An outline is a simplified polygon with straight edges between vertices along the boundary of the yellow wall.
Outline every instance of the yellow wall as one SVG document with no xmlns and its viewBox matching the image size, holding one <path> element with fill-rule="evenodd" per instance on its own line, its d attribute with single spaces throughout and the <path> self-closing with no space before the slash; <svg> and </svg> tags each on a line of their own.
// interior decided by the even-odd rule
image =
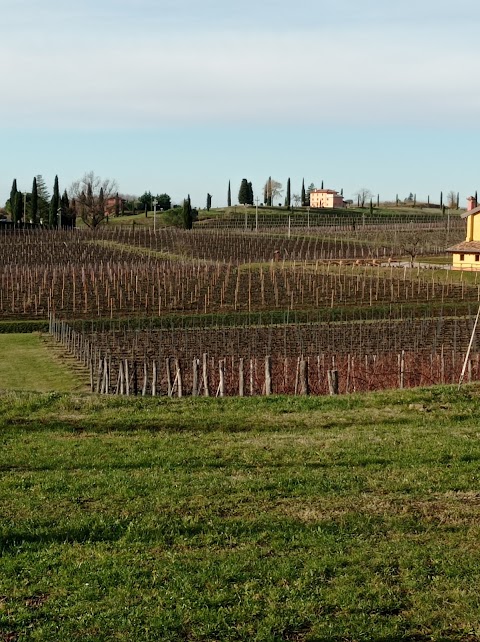
<svg viewBox="0 0 480 642">
<path fill-rule="evenodd" d="M 479 215 L 469 216 L 468 218 L 473 220 L 473 238 L 470 240 L 476 241 L 480 241 L 480 217 Z"/>
<path fill-rule="evenodd" d="M 461 254 L 453 253 L 453 260 L 452 269 L 459 270 L 480 270 L 480 255 L 464 253 L 464 259 L 462 262 L 460 259 Z M 478 261 L 475 260 L 475 256 L 479 257 Z"/>
</svg>

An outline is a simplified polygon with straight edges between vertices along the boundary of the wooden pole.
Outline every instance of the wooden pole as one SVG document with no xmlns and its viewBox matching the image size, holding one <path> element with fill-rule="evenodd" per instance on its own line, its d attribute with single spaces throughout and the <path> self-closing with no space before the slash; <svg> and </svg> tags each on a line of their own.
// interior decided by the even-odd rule
<svg viewBox="0 0 480 642">
<path fill-rule="evenodd" d="M 329 390 L 330 395 L 339 395 L 339 389 L 338 370 L 327 370 L 327 378 Z"/>
<path fill-rule="evenodd" d="M 220 361 L 219 359 L 219 383 L 216 396 L 224 397 L 225 393 L 225 362 L 222 358 Z"/>
<path fill-rule="evenodd" d="M 157 392 L 156 388 L 157 380 L 157 366 L 155 358 L 152 363 L 152 390 L 151 392 L 152 396 L 156 396 Z"/>
<path fill-rule="evenodd" d="M 192 367 L 193 365 L 192 387 L 192 396 L 195 396 L 194 397 L 198 395 L 198 385 L 199 387 L 198 381 L 199 365 L 199 361 L 196 357 L 195 359 L 194 357 Z"/>
<path fill-rule="evenodd" d="M 205 397 L 209 397 L 208 376 L 208 364 L 207 353 L 204 353 L 202 359 L 203 382 L 203 393 Z"/>
<path fill-rule="evenodd" d="M 300 361 L 299 374 L 299 395 L 309 395 L 308 368 L 308 361 L 302 357 Z"/>
<path fill-rule="evenodd" d="M 269 397 L 272 393 L 272 389 L 271 368 L 271 357 L 266 355 L 265 360 L 265 395 Z"/>
<path fill-rule="evenodd" d="M 239 364 L 239 396 L 242 397 L 244 396 L 244 359 L 240 357 Z"/>
<path fill-rule="evenodd" d="M 479 306 L 474 324 L 471 335 L 467 351 L 463 365 L 458 385 L 459 389 L 461 385 L 464 377 L 467 364 L 470 354 L 477 326 L 480 315 L 480 306 Z"/>
<path fill-rule="evenodd" d="M 173 392 L 172 382 L 171 379 L 170 363 L 170 359 L 168 356 L 165 360 L 166 371 L 167 383 L 167 393 L 169 397 L 171 397 Z"/>
</svg>

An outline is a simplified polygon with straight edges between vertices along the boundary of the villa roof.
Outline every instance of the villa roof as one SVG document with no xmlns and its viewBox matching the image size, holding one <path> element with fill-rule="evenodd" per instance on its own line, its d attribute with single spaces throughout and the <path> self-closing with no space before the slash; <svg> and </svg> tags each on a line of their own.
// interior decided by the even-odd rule
<svg viewBox="0 0 480 642">
<path fill-rule="evenodd" d="M 447 252 L 457 253 L 461 253 L 480 254 L 480 241 L 465 241 L 446 249 Z"/>
<path fill-rule="evenodd" d="M 468 216 L 480 213 L 480 206 L 478 206 L 471 210 L 468 210 L 461 214 L 462 219 L 463 218 L 467 218 Z"/>
</svg>

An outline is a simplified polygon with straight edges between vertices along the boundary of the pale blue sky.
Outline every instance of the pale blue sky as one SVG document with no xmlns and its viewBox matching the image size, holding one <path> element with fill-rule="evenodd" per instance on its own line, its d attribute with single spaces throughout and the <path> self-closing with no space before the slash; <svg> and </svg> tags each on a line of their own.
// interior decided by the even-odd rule
<svg viewBox="0 0 480 642">
<path fill-rule="evenodd" d="M 480 60 L 480 6 L 472 0 L 408 0 L 392 4 L 378 0 L 300 0 L 295 3 L 278 0 L 231 2 L 227 0 L 114 0 L 79 0 L 71 5 L 63 0 L 0 0 L 3 30 L 0 45 L 0 79 L 3 90 L 0 105 L 0 204 L 6 200 L 14 176 L 20 189 L 30 189 L 34 174 L 42 174 L 50 186 L 57 173 L 62 190 L 88 170 L 117 180 L 121 193 L 167 192 L 178 202 L 189 192 L 195 205 L 203 207 L 207 191 L 213 194 L 213 206 L 225 204 L 229 179 L 234 202 L 243 176 L 252 181 L 255 193 L 262 199 L 262 185 L 269 175 L 285 184 L 290 175 L 294 192 L 300 192 L 301 180 L 340 189 L 348 196 L 364 185 L 385 199 L 416 192 L 419 198 L 452 190 L 459 191 L 462 199 L 480 187 L 480 179 L 474 157 L 479 139 L 480 84 L 476 78 Z"/>
</svg>

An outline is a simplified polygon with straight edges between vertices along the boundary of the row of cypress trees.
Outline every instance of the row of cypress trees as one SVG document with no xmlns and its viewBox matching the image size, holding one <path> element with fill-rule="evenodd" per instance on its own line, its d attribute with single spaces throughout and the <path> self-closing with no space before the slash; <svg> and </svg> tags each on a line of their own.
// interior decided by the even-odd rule
<svg viewBox="0 0 480 642">
<path fill-rule="evenodd" d="M 243 177 L 240 187 L 238 197 L 238 201 L 240 204 L 253 205 L 254 203 L 253 184 Z M 264 194 L 264 199 L 265 205 L 270 206 L 272 205 L 272 190 L 267 187 L 272 180 L 270 177 L 265 185 Z M 285 198 L 285 206 L 289 208 L 291 207 L 291 181 L 288 177 Z M 301 199 L 301 205 L 309 205 L 304 179 L 302 180 Z M 229 180 L 228 186 L 227 199 L 227 206 L 231 207 L 232 203 L 231 194 L 231 184 Z M 206 209 L 209 209 L 208 204 Z M 209 204 L 211 206 L 211 200 Z"/>
<path fill-rule="evenodd" d="M 31 192 L 22 192 L 18 190 L 16 178 L 13 181 L 9 199 L 6 204 L 6 209 L 10 211 L 12 222 L 16 224 L 21 222 L 36 225 L 41 224 L 53 228 L 57 228 L 61 222 L 62 227 L 70 227 L 75 225 L 75 203 L 71 203 L 66 190 L 60 195 L 58 176 L 55 176 L 52 196 L 50 196 L 42 176 L 34 176 Z"/>
</svg>

